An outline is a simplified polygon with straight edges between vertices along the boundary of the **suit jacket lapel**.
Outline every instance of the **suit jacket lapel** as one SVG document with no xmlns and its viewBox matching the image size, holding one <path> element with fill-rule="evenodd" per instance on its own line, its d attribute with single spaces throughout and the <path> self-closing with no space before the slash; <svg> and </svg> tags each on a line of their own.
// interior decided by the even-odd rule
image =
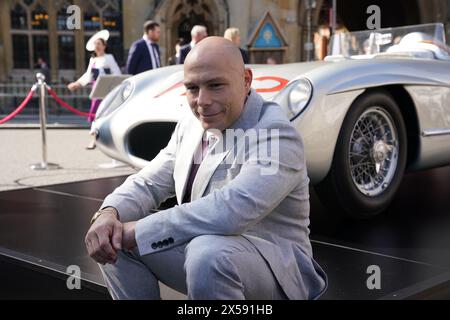
<svg viewBox="0 0 450 320">
<path fill-rule="evenodd" d="M 150 69 L 154 69 L 152 62 L 152 61 L 149 49 L 150 50 L 148 43 L 145 39 L 142 39 L 143 43 L 143 47 L 142 47 L 145 53 L 144 53 L 148 62 L 149 65 L 151 66 Z"/>
<path fill-rule="evenodd" d="M 210 149 L 201 163 L 193 183 L 191 195 L 191 201 L 194 201 L 202 196 L 211 178 L 217 167 L 231 150 L 233 146 L 228 146 L 228 149 L 225 148 L 226 144 L 224 137 L 220 136 L 214 147 Z"/>
<path fill-rule="evenodd" d="M 192 186 L 191 201 L 193 201 L 203 196 L 205 190 L 215 171 L 218 166 L 230 152 L 234 145 L 230 143 L 226 144 L 226 132 L 222 132 L 222 133 L 215 145 L 207 154 L 205 158 L 202 162 L 199 168 Z M 255 126 L 258 121 L 263 103 L 262 99 L 253 89 L 248 98 L 241 116 L 236 121 L 229 129 L 233 130 L 238 129 L 246 130 Z"/>
<path fill-rule="evenodd" d="M 184 134 L 183 139 L 184 140 L 180 145 L 180 147 L 177 153 L 176 163 L 174 171 L 175 188 L 177 200 L 178 204 L 181 204 L 185 191 L 186 184 L 189 176 L 193 160 L 194 153 L 196 150 L 200 142 L 204 131 L 199 121 L 194 117 L 190 120 L 193 125 L 188 128 Z"/>
</svg>

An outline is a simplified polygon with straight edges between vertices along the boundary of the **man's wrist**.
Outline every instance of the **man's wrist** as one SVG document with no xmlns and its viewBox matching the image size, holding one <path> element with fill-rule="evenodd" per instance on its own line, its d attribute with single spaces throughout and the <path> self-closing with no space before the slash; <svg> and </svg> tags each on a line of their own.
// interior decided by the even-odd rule
<svg viewBox="0 0 450 320">
<path fill-rule="evenodd" d="M 90 223 L 93 224 L 101 215 L 106 214 L 112 214 L 117 219 L 119 219 L 119 216 L 117 210 L 113 207 L 106 207 L 97 211 L 91 219 Z"/>
</svg>

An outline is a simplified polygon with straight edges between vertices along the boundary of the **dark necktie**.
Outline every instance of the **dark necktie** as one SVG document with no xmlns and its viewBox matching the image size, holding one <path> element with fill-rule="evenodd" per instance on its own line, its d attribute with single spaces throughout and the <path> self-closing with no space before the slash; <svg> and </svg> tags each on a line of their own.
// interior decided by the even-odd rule
<svg viewBox="0 0 450 320">
<path fill-rule="evenodd" d="M 157 44 L 155 43 L 151 43 L 151 45 L 155 59 L 156 64 L 156 68 L 159 68 L 160 66 L 160 62 L 159 49 Z"/>
<path fill-rule="evenodd" d="M 186 185 L 185 193 L 183 198 L 182 203 L 185 203 L 190 202 L 193 183 L 201 162 L 206 154 L 208 146 L 208 141 L 203 139 L 202 140 L 202 148 L 201 153 L 202 151 L 201 161 L 194 161 L 195 157 L 195 154 L 194 157 L 193 162 L 191 166 L 191 170 Z"/>
</svg>

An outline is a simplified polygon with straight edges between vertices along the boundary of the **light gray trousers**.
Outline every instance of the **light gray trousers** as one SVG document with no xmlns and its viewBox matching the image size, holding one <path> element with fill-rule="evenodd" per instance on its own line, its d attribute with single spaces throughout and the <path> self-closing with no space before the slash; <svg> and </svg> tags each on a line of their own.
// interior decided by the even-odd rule
<svg viewBox="0 0 450 320">
<path fill-rule="evenodd" d="M 159 285 L 158 281 L 182 293 L 187 294 L 189 299 L 259 299 L 263 300 L 280 299 L 286 299 L 286 296 L 274 276 L 268 264 L 253 245 L 248 240 L 241 236 L 229 236 L 203 235 L 192 239 L 188 244 L 175 247 L 171 249 L 143 256 L 139 255 L 137 249 L 133 251 L 120 251 L 115 264 L 100 265 L 106 284 L 113 299 L 160 299 Z"/>
</svg>

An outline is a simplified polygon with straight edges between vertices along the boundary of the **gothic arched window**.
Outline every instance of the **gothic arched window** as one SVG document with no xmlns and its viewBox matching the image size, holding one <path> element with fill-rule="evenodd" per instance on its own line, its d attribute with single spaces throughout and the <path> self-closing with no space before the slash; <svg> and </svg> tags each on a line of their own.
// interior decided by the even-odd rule
<svg viewBox="0 0 450 320">
<path fill-rule="evenodd" d="M 75 69 L 76 56 L 75 55 L 75 40 L 74 36 L 70 35 L 58 35 L 58 48 L 59 46 L 58 62 L 59 68 L 64 69 Z"/>
<path fill-rule="evenodd" d="M 15 29 L 19 30 L 28 28 L 27 17 L 27 13 L 26 9 L 20 4 L 18 2 L 11 11 L 11 29 Z"/>
<path fill-rule="evenodd" d="M 21 69 L 26 69 L 30 68 L 29 55 L 29 44 L 27 35 L 19 34 L 12 34 L 13 56 L 13 64 L 14 68 Z"/>
<path fill-rule="evenodd" d="M 85 44 L 91 36 L 96 32 L 102 29 L 107 29 L 110 33 L 110 37 L 107 43 L 107 49 L 109 53 L 113 54 L 120 67 L 123 63 L 123 47 L 121 34 L 122 26 L 122 17 L 119 0 L 97 0 L 91 2 L 84 7 L 84 24 Z M 85 58 L 85 63 L 88 64 L 91 53 L 86 51 Z"/>
<path fill-rule="evenodd" d="M 48 62 L 49 58 L 48 21 L 49 17 L 42 0 L 14 0 L 12 4 L 11 17 L 11 33 L 13 49 L 13 68 L 18 69 L 32 69 L 38 58 L 41 58 Z"/>
<path fill-rule="evenodd" d="M 90 3 L 85 6 L 85 7 L 83 11 L 84 13 L 84 30 L 87 31 L 93 30 L 97 30 L 97 31 L 101 29 L 101 19 L 99 10 L 94 4 Z"/>
<path fill-rule="evenodd" d="M 108 29 L 110 31 L 120 31 L 122 27 L 121 24 L 121 16 L 120 12 L 110 7 L 107 7 L 102 13 L 102 24 L 104 29 Z"/>
<path fill-rule="evenodd" d="M 67 70 L 71 70 L 75 69 L 76 63 L 76 56 L 75 37 L 74 30 L 67 30 L 67 16 L 68 18 L 67 8 L 73 4 L 73 0 L 66 0 L 60 2 L 60 6 L 56 14 L 57 34 L 58 49 L 58 53 L 57 57 L 59 69 Z"/>
<path fill-rule="evenodd" d="M 69 6 L 73 5 L 73 1 L 71 1 L 65 0 L 61 5 L 58 11 L 57 12 L 56 22 L 57 26 L 57 30 L 67 30 L 67 20 L 68 16 L 67 9 Z"/>
<path fill-rule="evenodd" d="M 37 30 L 47 30 L 48 28 L 48 15 L 46 10 L 39 4 L 32 10 L 31 15 L 31 23 L 32 29 Z"/>
</svg>

